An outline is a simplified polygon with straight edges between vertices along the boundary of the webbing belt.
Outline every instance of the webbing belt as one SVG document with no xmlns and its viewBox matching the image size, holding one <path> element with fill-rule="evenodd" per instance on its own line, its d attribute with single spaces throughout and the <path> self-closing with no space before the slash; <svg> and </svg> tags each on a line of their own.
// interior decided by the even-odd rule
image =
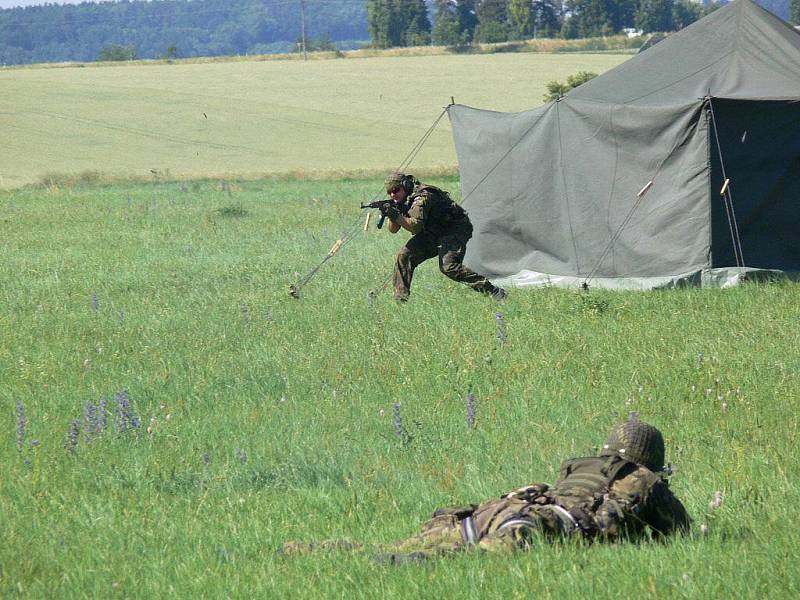
<svg viewBox="0 0 800 600">
<path fill-rule="evenodd" d="M 496 534 L 510 527 L 517 526 L 525 526 L 534 529 L 538 528 L 536 522 L 529 518 L 525 517 L 512 517 L 505 521 L 496 529 Z"/>
<path fill-rule="evenodd" d="M 579 524 L 572 515 L 563 507 L 557 504 L 553 504 L 546 506 L 551 509 L 552 509 L 565 529 L 566 533 L 571 534 L 577 532 L 580 528 Z"/>
<path fill-rule="evenodd" d="M 475 544 L 480 540 L 480 536 L 472 516 L 468 516 L 461 520 L 460 524 L 461 526 L 461 534 L 464 541 L 468 544 Z"/>
</svg>

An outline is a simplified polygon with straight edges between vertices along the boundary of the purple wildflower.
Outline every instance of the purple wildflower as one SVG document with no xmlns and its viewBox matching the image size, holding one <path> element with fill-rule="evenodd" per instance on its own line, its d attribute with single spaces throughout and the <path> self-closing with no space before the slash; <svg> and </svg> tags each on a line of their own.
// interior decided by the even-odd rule
<svg viewBox="0 0 800 600">
<path fill-rule="evenodd" d="M 204 464 L 207 465 L 210 463 L 210 456 L 208 452 L 204 452 L 201 456 L 201 458 Z"/>
<path fill-rule="evenodd" d="M 23 403 L 17 399 L 16 406 L 16 430 L 18 451 L 22 453 L 26 435 L 26 417 Z"/>
<path fill-rule="evenodd" d="M 235 454 L 238 460 L 243 464 L 247 463 L 248 457 L 247 453 L 245 450 L 241 449 L 235 449 Z"/>
<path fill-rule="evenodd" d="M 106 429 L 107 425 L 108 417 L 107 401 L 104 397 L 97 406 L 97 417 L 96 424 L 97 434 L 102 433 Z"/>
<path fill-rule="evenodd" d="M 118 432 L 124 432 L 130 429 L 137 429 L 140 425 L 140 421 L 139 417 L 135 415 L 132 409 L 129 395 L 127 390 L 123 388 L 115 394 L 115 399 L 117 404 L 116 415 L 116 427 Z"/>
<path fill-rule="evenodd" d="M 117 430 L 123 432 L 127 430 L 130 425 L 130 422 L 132 414 L 130 406 L 130 402 L 127 391 L 128 390 L 122 389 L 115 394 L 115 400 L 117 404 L 116 411 L 116 426 Z"/>
<path fill-rule="evenodd" d="M 394 436 L 401 441 L 403 447 L 407 447 L 411 444 L 413 437 L 408 431 L 405 426 L 401 414 L 401 407 L 400 403 L 394 403 L 392 407 Z"/>
<path fill-rule="evenodd" d="M 91 307 L 93 312 L 96 313 L 98 312 L 99 304 L 97 294 L 93 291 L 91 298 Z"/>
<path fill-rule="evenodd" d="M 78 442 L 81 429 L 81 419 L 75 419 L 71 422 L 68 434 L 67 439 L 64 446 L 67 450 L 72 451 L 77 447 Z"/>
<path fill-rule="evenodd" d="M 393 413 L 393 421 L 394 433 L 397 438 L 402 438 L 405 430 L 403 423 L 401 412 L 401 407 L 400 403 L 395 402 L 397 403 L 393 403 L 392 409 Z"/>
<path fill-rule="evenodd" d="M 474 428 L 476 419 L 477 402 L 474 394 L 469 390 L 466 400 L 467 409 L 466 410 L 466 419 L 467 427 L 470 429 Z"/>
<path fill-rule="evenodd" d="M 506 326 L 504 317 L 502 313 L 498 312 L 494 314 L 495 316 L 497 330 L 496 335 L 498 341 L 498 345 L 502 346 L 506 340 Z"/>
<path fill-rule="evenodd" d="M 98 413 L 98 407 L 91 402 L 87 402 L 84 411 L 84 421 L 87 440 L 93 435 L 97 433 Z"/>
</svg>

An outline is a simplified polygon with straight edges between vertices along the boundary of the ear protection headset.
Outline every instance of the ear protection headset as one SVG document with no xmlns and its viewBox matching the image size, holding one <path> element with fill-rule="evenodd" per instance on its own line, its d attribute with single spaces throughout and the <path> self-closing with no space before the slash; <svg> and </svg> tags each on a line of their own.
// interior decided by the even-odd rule
<svg viewBox="0 0 800 600">
<path fill-rule="evenodd" d="M 403 188 L 407 195 L 411 194 L 416 184 L 416 181 L 413 175 L 405 175 L 400 182 L 400 186 Z"/>
</svg>

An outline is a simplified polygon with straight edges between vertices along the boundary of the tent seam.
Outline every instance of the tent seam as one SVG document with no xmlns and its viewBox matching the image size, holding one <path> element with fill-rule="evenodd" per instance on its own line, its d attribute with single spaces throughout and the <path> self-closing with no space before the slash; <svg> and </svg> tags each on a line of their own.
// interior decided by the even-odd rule
<svg viewBox="0 0 800 600">
<path fill-rule="evenodd" d="M 616 138 L 616 132 L 614 125 L 613 112 L 617 105 L 613 105 L 609 107 L 609 123 L 615 150 L 615 155 L 614 170 L 612 178 L 607 207 L 607 215 L 606 224 L 608 229 L 608 233 L 613 237 L 610 221 L 611 215 L 611 207 L 613 200 L 616 187 L 619 162 L 619 145 Z M 613 244 L 610 250 L 611 254 L 612 270 L 616 272 L 615 248 Z"/>
<path fill-rule="evenodd" d="M 572 244 L 575 255 L 576 274 L 580 276 L 581 270 L 577 244 L 574 231 L 569 198 L 567 191 L 566 175 L 564 170 L 565 166 L 563 143 L 561 127 L 560 111 L 559 106 L 560 102 L 556 101 L 556 120 L 558 132 L 560 161 L 561 166 L 562 190 L 566 208 Z"/>
</svg>

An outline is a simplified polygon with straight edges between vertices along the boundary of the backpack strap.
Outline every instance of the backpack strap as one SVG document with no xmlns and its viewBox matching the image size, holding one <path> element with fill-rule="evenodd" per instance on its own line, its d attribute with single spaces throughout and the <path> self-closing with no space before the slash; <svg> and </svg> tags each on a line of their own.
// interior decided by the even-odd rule
<svg viewBox="0 0 800 600">
<path fill-rule="evenodd" d="M 617 477 L 621 471 L 631 465 L 635 469 L 638 465 L 632 461 L 616 454 L 613 454 L 608 457 L 603 467 L 603 471 L 608 478 L 608 485 L 610 486 L 617 478 Z"/>
</svg>

